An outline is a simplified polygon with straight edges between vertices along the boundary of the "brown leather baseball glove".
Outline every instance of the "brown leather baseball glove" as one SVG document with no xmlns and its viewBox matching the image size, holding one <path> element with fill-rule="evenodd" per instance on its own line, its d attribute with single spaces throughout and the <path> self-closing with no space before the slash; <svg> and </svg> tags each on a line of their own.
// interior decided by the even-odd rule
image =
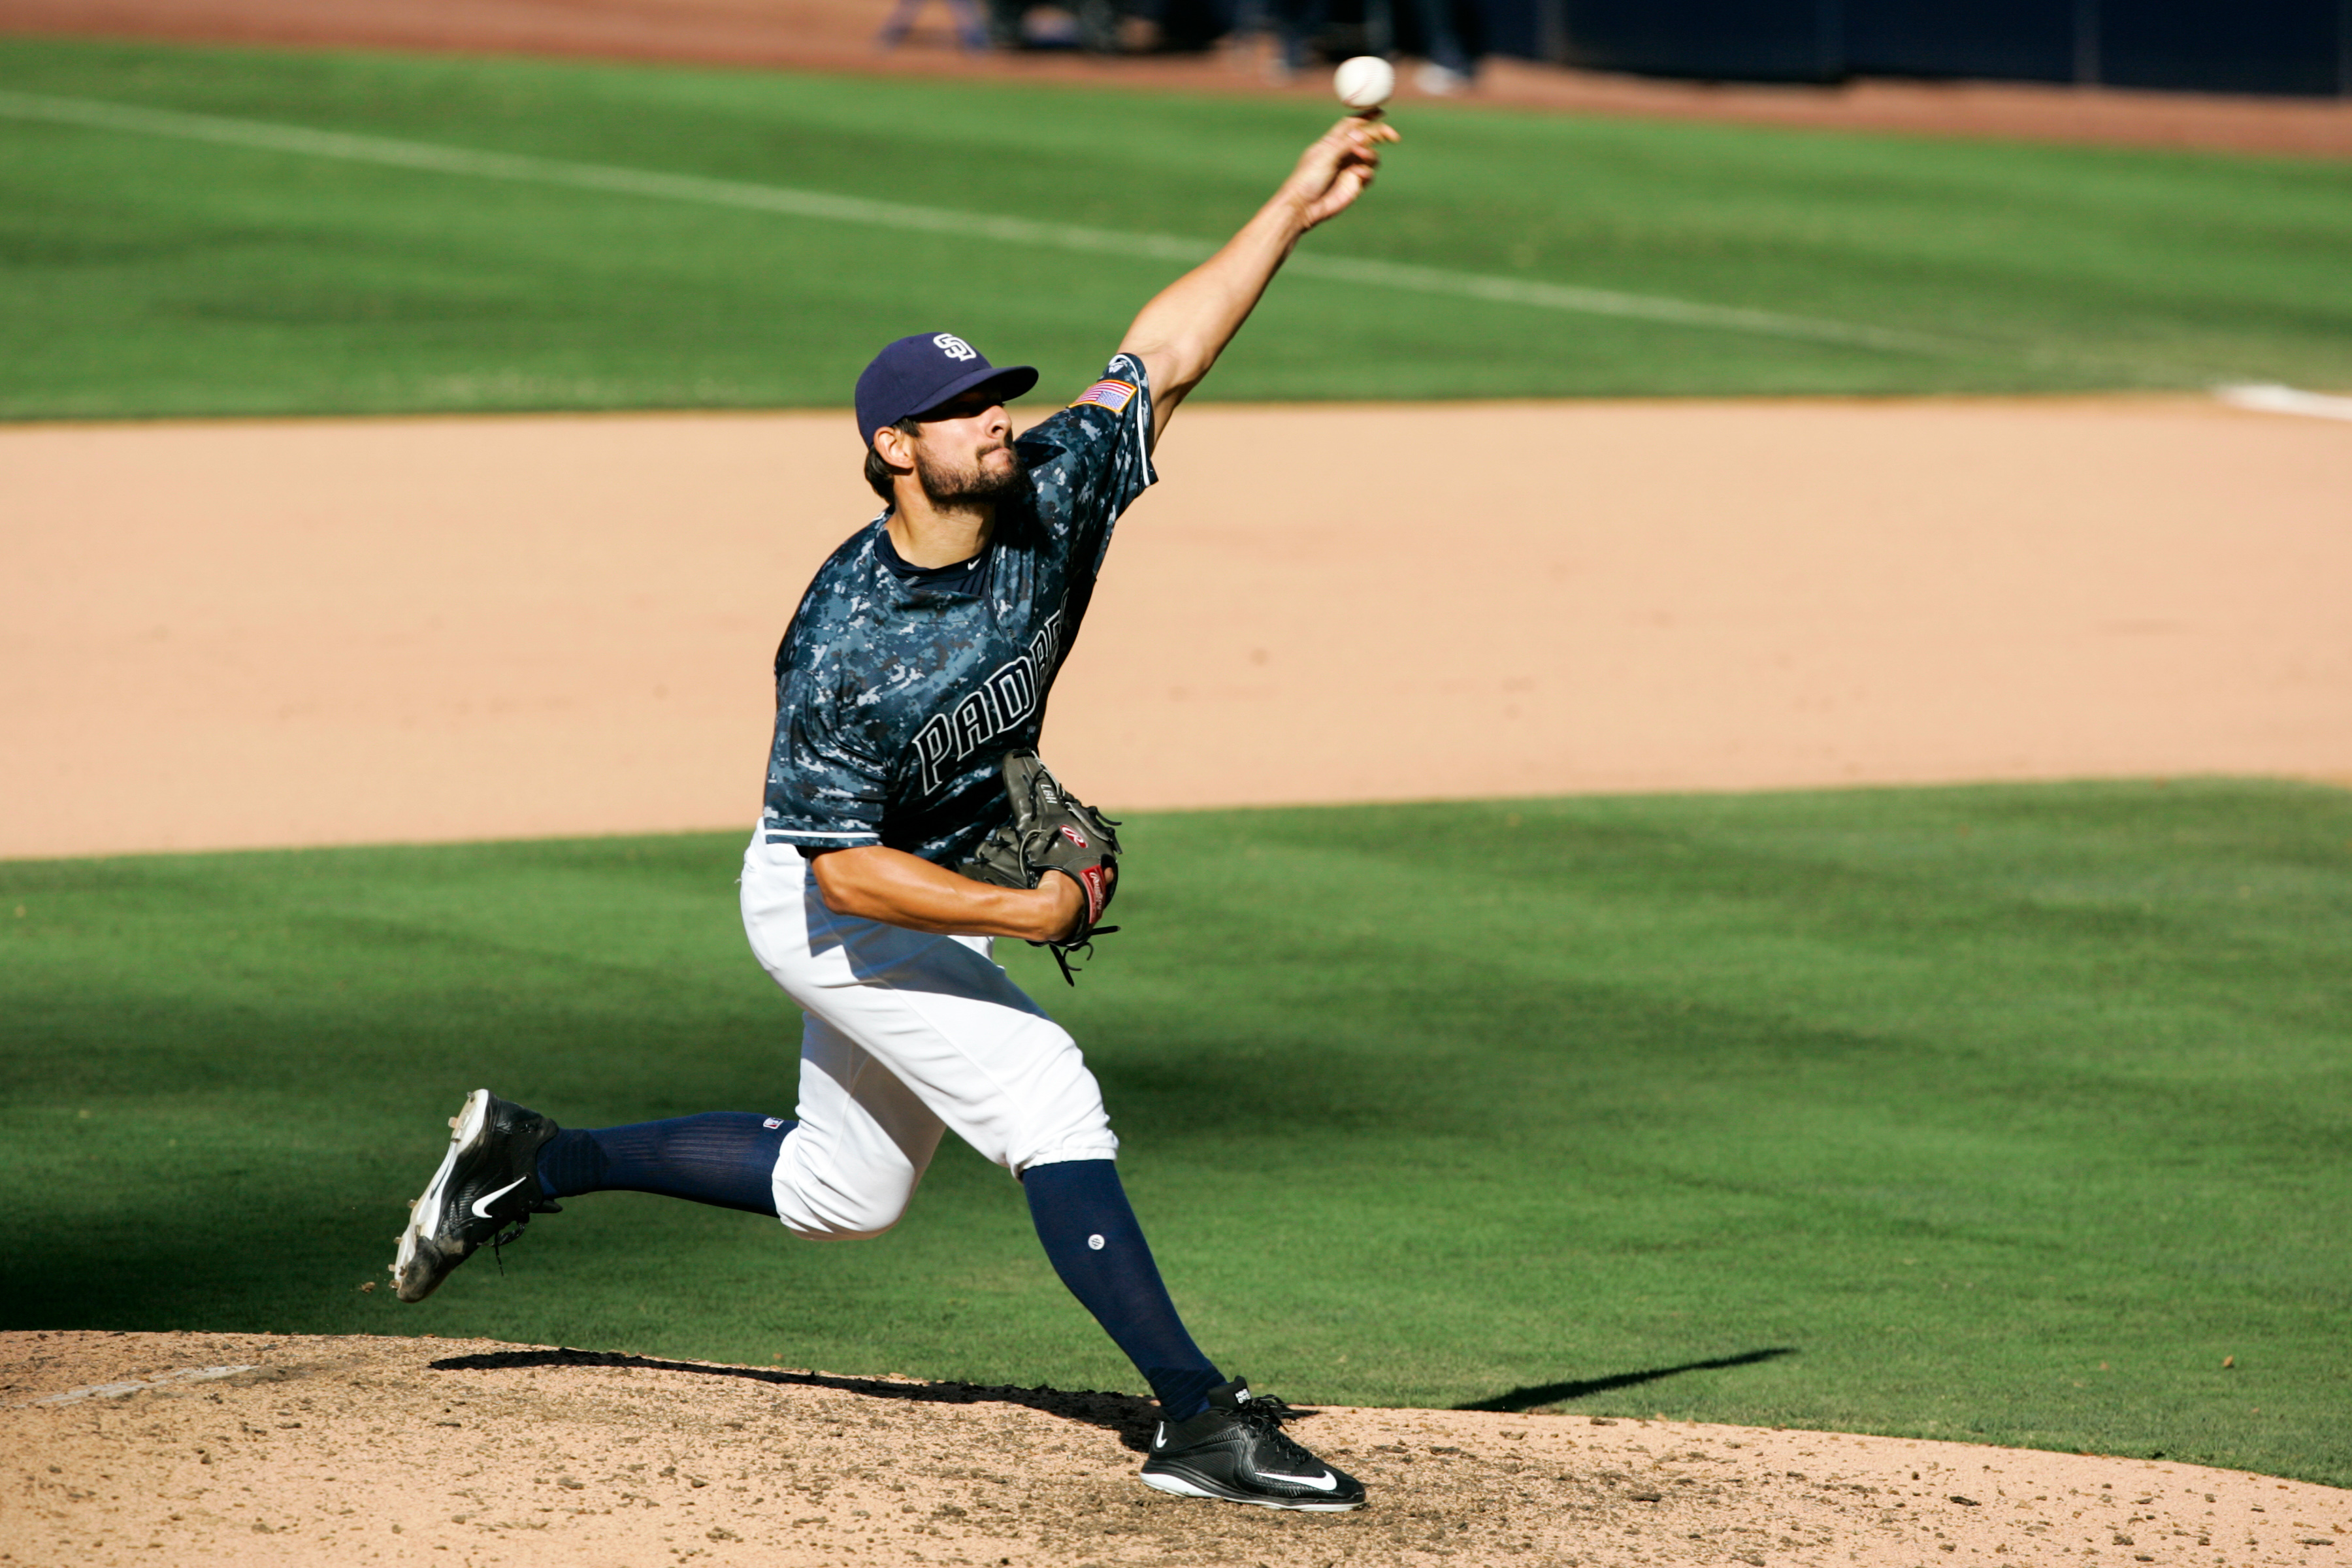
<svg viewBox="0 0 2352 1568">
<path fill-rule="evenodd" d="M 1119 929 L 1100 924 L 1116 889 L 1119 847 L 1114 822 L 1067 794 L 1033 750 L 1008 752 L 1002 767 L 1013 816 L 1012 822 L 994 829 L 958 871 L 967 878 L 1001 886 L 1034 889 L 1048 872 L 1060 871 L 1077 882 L 1086 900 L 1078 923 L 1070 933 L 1055 941 L 1031 943 L 1050 949 L 1068 983 L 1076 984 L 1068 955 L 1078 950 L 1091 951 L 1092 939 Z"/>
</svg>

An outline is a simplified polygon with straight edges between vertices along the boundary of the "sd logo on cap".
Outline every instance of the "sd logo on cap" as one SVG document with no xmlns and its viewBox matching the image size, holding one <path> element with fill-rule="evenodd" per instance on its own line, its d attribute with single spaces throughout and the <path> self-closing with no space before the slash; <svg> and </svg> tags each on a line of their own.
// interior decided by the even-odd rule
<svg viewBox="0 0 2352 1568">
<path fill-rule="evenodd" d="M 934 408 L 972 387 L 991 383 L 1002 400 L 1009 401 L 1031 391 L 1040 377 L 1031 366 L 994 367 L 961 336 L 945 331 L 916 334 L 892 342 L 880 352 L 859 376 L 856 391 L 856 410 L 862 442 L 871 447 L 875 431 Z"/>
</svg>

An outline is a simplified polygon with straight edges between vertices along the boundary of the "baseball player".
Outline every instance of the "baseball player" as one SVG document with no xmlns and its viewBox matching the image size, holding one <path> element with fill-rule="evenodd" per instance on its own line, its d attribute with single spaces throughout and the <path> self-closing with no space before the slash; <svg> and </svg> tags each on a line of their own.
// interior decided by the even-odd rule
<svg viewBox="0 0 2352 1568">
<path fill-rule="evenodd" d="M 775 658 L 778 708 L 762 817 L 745 854 L 740 905 L 754 955 L 805 1015 L 795 1118 L 724 1112 L 583 1131 L 477 1089 L 453 1120 L 449 1150 L 414 1209 L 393 1268 L 402 1300 L 420 1301 L 470 1255 L 577 1194 L 645 1191 L 770 1215 L 809 1239 L 870 1238 L 897 1223 L 946 1130 L 1019 1177 L 1052 1266 L 1150 1383 L 1161 1409 L 1142 1479 L 1165 1492 L 1288 1509 L 1342 1510 L 1361 1506 L 1364 1489 L 1284 1433 L 1288 1407 L 1229 1377 L 1195 1345 L 1171 1300 L 1116 1172 L 1117 1143 L 1097 1084 L 1074 1041 L 991 960 L 992 939 L 1022 938 L 1065 952 L 1097 930 L 1118 874 L 1111 826 L 1067 797 L 1034 755 L 1052 683 L 1079 630 L 1117 517 L 1155 479 L 1150 453 L 1177 404 L 1204 377 L 1301 235 L 1347 208 L 1370 184 L 1393 131 L 1373 113 L 1347 117 L 1311 145 L 1269 202 L 1213 258 L 1160 293 L 1139 312 L 1102 377 L 1066 408 L 1016 440 L 1004 405 L 1035 384 L 1034 369 L 994 365 L 956 334 L 925 332 L 887 345 L 858 379 L 856 400 L 867 480 L 887 505 L 818 569 Z"/>
</svg>

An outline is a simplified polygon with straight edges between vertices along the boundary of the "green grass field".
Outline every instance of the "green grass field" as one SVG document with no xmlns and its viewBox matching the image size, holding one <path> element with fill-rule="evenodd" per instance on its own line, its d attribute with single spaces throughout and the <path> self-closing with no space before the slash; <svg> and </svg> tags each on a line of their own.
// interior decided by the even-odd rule
<svg viewBox="0 0 2352 1568">
<path fill-rule="evenodd" d="M 1612 121 L 1415 105 L 1399 116 L 1409 136 L 1365 208 L 1307 242 L 1307 252 L 1801 316 L 1934 339 L 1924 347 L 1868 347 L 1296 277 L 1286 279 L 1209 386 L 1237 400 L 2186 387 L 2231 378 L 2352 386 L 2352 163 Z M 999 359 L 1033 358 L 1060 388 L 1090 379 L 1136 308 L 1182 264 L 886 227 L 27 120 L 0 110 L 0 416 L 12 418 L 451 409 L 840 405 L 876 344 L 900 332 L 951 326 Z M 249 121 L 1215 242 L 1260 201 L 1328 114 L 1312 104 L 656 68 L 194 48 L 0 39 L 0 90 Z"/>
<path fill-rule="evenodd" d="M 1143 816 L 1134 824 L 1125 926 L 1074 993 L 1024 947 L 1008 960 L 1087 1044 L 1126 1142 L 1123 1168 L 1181 1303 L 1213 1354 L 1293 1399 L 1647 1413 L 2169 1457 L 2352 1484 L 2352 793 L 2284 784 L 2204 782 L 1568 801 Z M 815 1247 L 751 1217 L 629 1194 L 580 1199 L 495 1265 L 480 1258 L 421 1308 L 369 1292 L 462 1091 L 483 1082 L 579 1125 L 721 1108 L 790 1112 L 793 1023 L 744 948 L 732 907 L 733 836 L 0 864 L 1 1326 L 424 1332 L 1060 1386 L 1139 1386 L 1044 1264 L 1013 1182 L 951 1145 L 899 1230 L 873 1243 Z"/>
</svg>

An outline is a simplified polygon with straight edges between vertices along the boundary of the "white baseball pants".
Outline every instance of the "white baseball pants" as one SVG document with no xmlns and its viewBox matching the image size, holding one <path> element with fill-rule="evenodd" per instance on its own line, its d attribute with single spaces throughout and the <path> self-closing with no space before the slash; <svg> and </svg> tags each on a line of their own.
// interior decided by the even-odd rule
<svg viewBox="0 0 2352 1568">
<path fill-rule="evenodd" d="M 992 960 L 988 938 L 935 936 L 829 910 L 800 851 L 755 831 L 746 855 L 740 891 L 744 922 L 755 957 L 804 1013 L 796 1128 L 785 1138 L 772 1178 L 776 1207 L 784 1226 L 811 1239 L 852 1239 L 876 1236 L 898 1223 L 944 1131 L 951 1130 L 983 1155 L 1017 1174 L 1036 1164 L 1115 1157 L 1118 1146 L 1096 1081 L 1073 1038 L 1044 1014 Z"/>
</svg>

